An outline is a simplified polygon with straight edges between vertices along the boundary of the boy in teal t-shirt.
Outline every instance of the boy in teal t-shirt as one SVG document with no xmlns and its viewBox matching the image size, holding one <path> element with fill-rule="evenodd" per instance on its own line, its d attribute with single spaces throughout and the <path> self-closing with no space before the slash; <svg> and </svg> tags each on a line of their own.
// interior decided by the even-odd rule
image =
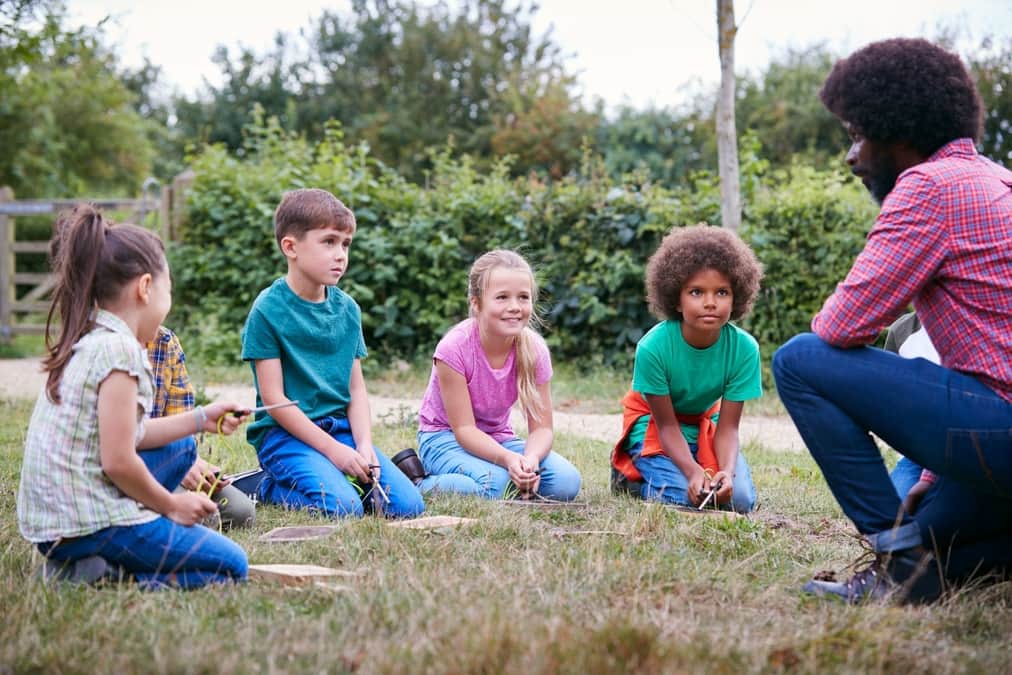
<svg viewBox="0 0 1012 675">
<path fill-rule="evenodd" d="M 419 515 L 425 508 L 416 486 L 372 444 L 370 410 L 360 361 L 366 354 L 358 303 L 336 286 L 346 270 L 356 224 L 352 212 L 326 190 L 302 188 L 285 194 L 275 213 L 275 236 L 288 264 L 288 273 L 263 290 L 254 302 L 242 332 L 242 358 L 252 364 L 258 406 L 298 402 L 257 416 L 246 435 L 256 449 L 265 474 L 257 490 L 261 502 L 319 511 L 332 516 L 363 515 L 378 482 L 380 503 L 386 515 L 405 517 Z"/>
<path fill-rule="evenodd" d="M 755 491 L 748 463 L 739 450 L 738 427 L 745 401 L 762 396 L 759 347 L 753 336 L 727 321 L 745 316 L 758 292 L 761 267 L 751 250 L 733 232 L 701 225 L 671 230 L 648 263 L 647 286 L 651 309 L 663 319 L 643 336 L 637 346 L 631 392 L 623 399 L 625 423 L 623 435 L 612 456 L 614 472 L 635 488 L 641 498 L 695 506 L 709 489 L 716 488 L 715 501 L 743 513 L 754 509 Z"/>
</svg>

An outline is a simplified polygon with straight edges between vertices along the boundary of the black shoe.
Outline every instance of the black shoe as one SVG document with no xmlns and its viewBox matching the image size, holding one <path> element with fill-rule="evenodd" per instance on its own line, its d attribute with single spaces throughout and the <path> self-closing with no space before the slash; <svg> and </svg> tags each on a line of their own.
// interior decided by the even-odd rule
<svg viewBox="0 0 1012 675">
<path fill-rule="evenodd" d="M 929 603 L 939 599 L 943 590 L 943 584 L 939 568 L 934 555 L 918 547 L 887 553 L 870 551 L 853 565 L 855 569 L 863 563 L 867 563 L 845 581 L 836 581 L 832 573 L 826 578 L 815 578 L 804 585 L 803 591 L 821 596 L 839 597 L 848 604 L 860 604 L 865 602 L 894 601 L 901 603 Z"/>
<path fill-rule="evenodd" d="M 266 475 L 263 469 L 254 469 L 226 476 L 229 480 L 231 485 L 235 487 L 252 500 L 256 505 L 258 490 L 260 485 Z"/>
<path fill-rule="evenodd" d="M 399 452 L 391 458 L 392 463 L 417 486 L 428 475 L 425 471 L 420 459 L 413 448 L 408 448 Z"/>
</svg>

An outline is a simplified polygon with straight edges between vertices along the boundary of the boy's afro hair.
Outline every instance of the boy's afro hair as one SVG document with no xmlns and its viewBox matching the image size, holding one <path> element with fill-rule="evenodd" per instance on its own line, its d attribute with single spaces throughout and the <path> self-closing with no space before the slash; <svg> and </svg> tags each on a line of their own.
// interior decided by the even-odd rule
<svg viewBox="0 0 1012 675">
<path fill-rule="evenodd" d="M 661 319 L 682 320 L 682 315 L 678 308 L 682 289 L 689 278 L 701 270 L 717 269 L 731 281 L 733 300 L 731 320 L 740 319 L 750 311 L 762 279 L 762 266 L 752 249 L 730 230 L 703 224 L 693 226 L 675 227 L 665 236 L 657 250 L 648 261 L 646 276 L 647 298 L 652 312 Z"/>
<path fill-rule="evenodd" d="M 959 57 L 923 39 L 896 38 L 872 43 L 836 63 L 818 93 L 825 106 L 841 120 L 854 126 L 864 137 L 877 142 L 906 141 L 923 156 L 930 156 L 945 144 L 959 138 L 979 139 L 982 122 L 982 102 L 973 80 Z"/>
</svg>

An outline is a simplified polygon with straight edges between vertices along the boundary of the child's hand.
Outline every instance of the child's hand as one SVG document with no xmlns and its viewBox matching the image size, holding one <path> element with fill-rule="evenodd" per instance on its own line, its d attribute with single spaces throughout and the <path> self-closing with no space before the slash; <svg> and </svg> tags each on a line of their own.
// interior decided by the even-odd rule
<svg viewBox="0 0 1012 675">
<path fill-rule="evenodd" d="M 249 409 L 230 401 L 216 401 L 202 408 L 207 420 L 203 427 L 203 431 L 214 432 L 219 432 L 225 435 L 231 435 L 240 424 L 246 420 L 248 413 L 237 416 L 228 413 L 235 411 L 243 412 Z"/>
<path fill-rule="evenodd" d="M 692 506 L 699 506 L 702 500 L 701 493 L 705 494 L 709 489 L 709 480 L 704 470 L 697 463 L 695 472 L 690 476 L 688 476 L 688 491 L 687 496 Z"/>
<path fill-rule="evenodd" d="M 217 511 L 217 505 L 208 497 L 204 494 L 195 492 L 184 492 L 171 494 L 172 501 L 170 508 L 164 515 L 174 522 L 186 526 L 191 526 L 200 522 L 207 516 Z"/>
<path fill-rule="evenodd" d="M 908 514 L 913 515 L 917 509 L 921 500 L 931 487 L 932 482 L 920 480 L 911 487 L 903 501 L 903 508 Z"/>
<path fill-rule="evenodd" d="M 733 496 L 733 478 L 726 471 L 718 471 L 710 480 L 706 489 L 708 490 L 720 484 L 720 489 L 716 492 L 715 497 L 716 503 L 721 505 L 729 503 Z"/>
<path fill-rule="evenodd" d="M 220 476 L 221 468 L 212 464 L 199 457 L 181 481 L 181 486 L 188 490 L 203 492 L 209 496 L 215 491 L 228 485 L 230 481 Z"/>
<path fill-rule="evenodd" d="M 381 471 L 378 459 L 375 452 L 374 448 L 370 447 L 361 449 L 360 453 L 364 458 L 369 466 L 370 474 L 373 480 L 378 481 L 380 476 Z"/>
<path fill-rule="evenodd" d="M 528 493 L 535 490 L 539 481 L 539 477 L 530 467 L 529 461 L 523 456 L 518 454 L 510 453 L 511 455 L 507 461 L 507 468 L 511 480 L 522 493 Z"/>
<path fill-rule="evenodd" d="M 370 462 L 360 453 L 347 446 L 340 445 L 334 453 L 338 456 L 332 460 L 337 468 L 346 474 L 360 481 L 364 485 L 372 482 L 372 471 L 370 467 Z"/>
</svg>

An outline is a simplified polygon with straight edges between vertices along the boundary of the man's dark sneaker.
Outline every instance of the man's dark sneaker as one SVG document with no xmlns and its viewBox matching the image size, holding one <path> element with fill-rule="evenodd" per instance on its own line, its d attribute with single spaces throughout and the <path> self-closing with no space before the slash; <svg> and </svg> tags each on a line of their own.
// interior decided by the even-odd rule
<svg viewBox="0 0 1012 675">
<path fill-rule="evenodd" d="M 856 571 L 849 579 L 842 581 L 824 578 L 822 573 L 804 585 L 803 591 L 820 596 L 838 597 L 849 604 L 860 604 L 865 602 L 894 601 L 901 603 L 929 603 L 939 598 L 943 590 L 941 573 L 934 555 L 921 549 L 912 548 L 888 553 L 878 553 L 870 551 L 853 565 Z M 865 562 L 863 567 L 856 569 Z"/>
<path fill-rule="evenodd" d="M 41 572 L 43 580 L 50 582 L 63 581 L 75 584 L 95 585 L 101 582 L 119 580 L 122 570 L 117 566 L 111 564 L 100 556 L 89 556 L 73 561 L 62 561 L 50 558 L 45 559 Z"/>
</svg>

